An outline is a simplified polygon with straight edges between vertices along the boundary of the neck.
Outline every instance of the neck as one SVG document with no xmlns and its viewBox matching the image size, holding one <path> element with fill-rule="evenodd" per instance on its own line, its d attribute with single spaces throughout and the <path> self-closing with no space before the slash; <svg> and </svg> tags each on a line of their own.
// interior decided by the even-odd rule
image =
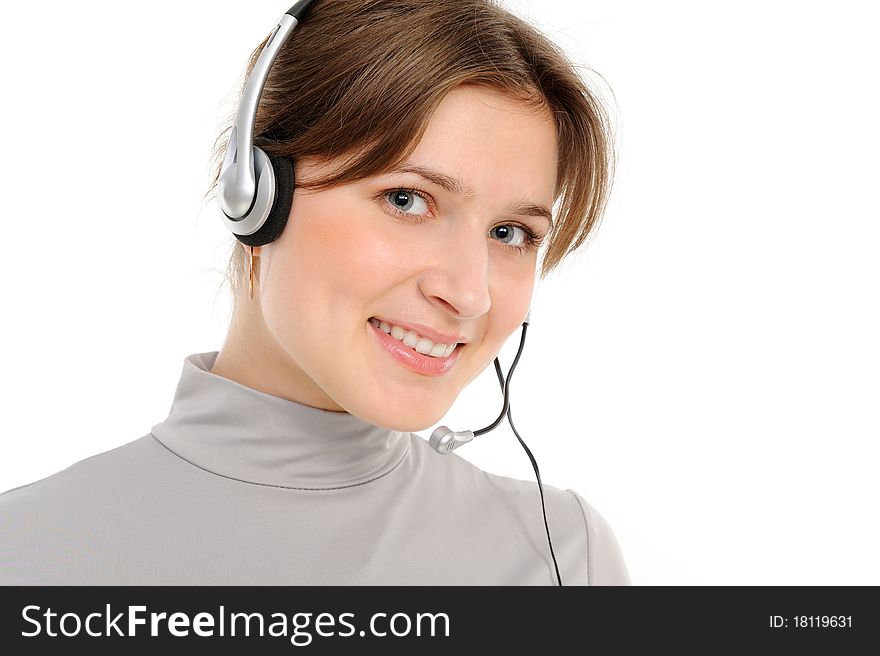
<svg viewBox="0 0 880 656">
<path fill-rule="evenodd" d="M 237 305 L 224 343 L 210 372 L 261 392 L 315 408 L 336 412 L 347 412 L 318 386 L 280 345 L 265 325 L 257 300 L 246 299 L 241 305 Z"/>
</svg>

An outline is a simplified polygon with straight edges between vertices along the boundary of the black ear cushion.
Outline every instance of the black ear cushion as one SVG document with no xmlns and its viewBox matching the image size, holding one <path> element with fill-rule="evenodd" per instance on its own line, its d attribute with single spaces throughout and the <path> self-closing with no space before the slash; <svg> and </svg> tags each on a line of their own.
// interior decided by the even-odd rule
<svg viewBox="0 0 880 656">
<path fill-rule="evenodd" d="M 236 235 L 237 239 L 246 245 L 253 246 L 261 246 L 272 242 L 280 236 L 287 222 L 291 207 L 295 184 L 293 160 L 287 157 L 270 155 L 269 158 L 273 168 L 275 177 L 275 200 L 266 221 L 261 228 L 251 235 Z"/>
</svg>

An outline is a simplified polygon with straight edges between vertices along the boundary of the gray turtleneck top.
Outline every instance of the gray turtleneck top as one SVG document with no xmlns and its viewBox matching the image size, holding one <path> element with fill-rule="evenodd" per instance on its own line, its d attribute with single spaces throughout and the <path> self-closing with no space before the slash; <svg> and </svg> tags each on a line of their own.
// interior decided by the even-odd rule
<svg viewBox="0 0 880 656">
<path fill-rule="evenodd" d="M 456 454 L 439 455 L 421 435 L 374 426 L 348 413 L 326 411 L 263 393 L 211 372 L 217 351 L 186 356 L 168 417 L 144 436 L 76 463 L 55 474 L 0 494 L 0 584 L 191 585 L 557 585 L 549 550 L 537 483 L 487 473 Z M 563 585 L 630 585 L 629 576 L 617 542 L 605 519 L 576 492 L 544 485 L 546 514 Z"/>
</svg>

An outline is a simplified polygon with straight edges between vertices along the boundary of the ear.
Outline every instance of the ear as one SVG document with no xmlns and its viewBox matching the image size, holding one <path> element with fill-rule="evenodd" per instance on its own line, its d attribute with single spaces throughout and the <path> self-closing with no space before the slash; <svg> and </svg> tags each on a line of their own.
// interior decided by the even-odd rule
<svg viewBox="0 0 880 656">
<path fill-rule="evenodd" d="M 294 163 L 290 158 L 283 156 L 268 156 L 255 146 L 253 151 L 263 154 L 256 157 L 257 161 L 262 162 L 258 179 L 258 190 L 268 189 L 269 183 L 263 184 L 264 178 L 268 176 L 274 179 L 274 195 L 263 225 L 253 233 L 249 235 L 236 235 L 238 241 L 246 245 L 258 246 L 271 243 L 281 235 L 287 222 L 291 209 L 295 183 L 294 176 Z M 267 197 L 262 199 L 261 203 L 268 202 Z"/>
<path fill-rule="evenodd" d="M 290 214 L 295 186 L 295 161 L 289 157 L 281 156 L 269 156 L 273 168 L 276 188 L 275 193 L 275 200 L 265 224 L 258 232 L 264 234 L 262 244 L 270 243 L 276 240 L 284 230 Z"/>
</svg>

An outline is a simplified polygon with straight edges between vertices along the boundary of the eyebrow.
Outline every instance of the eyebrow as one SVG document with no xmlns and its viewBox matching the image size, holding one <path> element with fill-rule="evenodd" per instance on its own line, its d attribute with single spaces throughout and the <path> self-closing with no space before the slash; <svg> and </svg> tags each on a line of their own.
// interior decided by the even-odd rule
<svg viewBox="0 0 880 656">
<path fill-rule="evenodd" d="M 406 164 L 393 169 L 388 173 L 412 173 L 428 180 L 449 192 L 471 200 L 475 195 L 474 189 L 459 179 L 430 168 L 413 164 Z M 506 211 L 517 215 L 530 216 L 546 219 L 552 229 L 554 225 L 551 210 L 542 205 L 525 200 L 508 204 Z"/>
</svg>

